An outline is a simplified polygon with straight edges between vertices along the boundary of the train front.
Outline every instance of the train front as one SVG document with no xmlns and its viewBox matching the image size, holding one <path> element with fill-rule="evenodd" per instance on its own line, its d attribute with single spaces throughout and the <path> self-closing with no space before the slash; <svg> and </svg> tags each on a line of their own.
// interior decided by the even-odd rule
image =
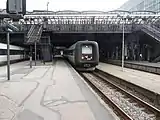
<svg viewBox="0 0 160 120">
<path fill-rule="evenodd" d="M 77 53 L 76 60 L 77 65 L 80 70 L 94 70 L 97 65 L 98 65 L 99 61 L 99 48 L 97 42 L 93 41 L 81 41 L 83 42 L 79 42 L 77 45 L 76 50 Z"/>
</svg>

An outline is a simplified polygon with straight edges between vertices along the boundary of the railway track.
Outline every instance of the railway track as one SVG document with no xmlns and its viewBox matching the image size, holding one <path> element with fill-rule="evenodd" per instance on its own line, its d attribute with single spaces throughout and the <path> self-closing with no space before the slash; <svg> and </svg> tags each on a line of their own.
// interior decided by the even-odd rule
<svg viewBox="0 0 160 120">
<path fill-rule="evenodd" d="M 121 118 L 119 119 L 130 120 L 160 120 L 160 110 L 146 102 L 129 92 L 125 90 L 125 89 L 117 85 L 113 82 L 112 82 L 105 76 L 104 75 L 97 72 L 92 72 L 94 73 L 80 73 L 82 76 L 91 86 L 101 97 L 104 101 L 112 107 L 115 112 Z"/>
</svg>

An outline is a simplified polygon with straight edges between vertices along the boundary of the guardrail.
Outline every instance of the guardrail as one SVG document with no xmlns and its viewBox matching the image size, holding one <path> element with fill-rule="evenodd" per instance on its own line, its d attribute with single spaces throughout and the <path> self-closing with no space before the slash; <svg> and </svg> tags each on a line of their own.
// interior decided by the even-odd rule
<svg viewBox="0 0 160 120">
<path fill-rule="evenodd" d="M 42 31 L 43 30 L 42 25 L 40 26 L 35 26 L 32 31 L 29 35 L 27 40 L 27 44 L 28 43 L 40 42 L 39 41 L 41 37 Z"/>
<path fill-rule="evenodd" d="M 32 34 L 35 27 L 35 25 L 32 25 L 27 35 L 27 38 L 30 38 L 31 34 Z"/>
<path fill-rule="evenodd" d="M 115 25 L 99 24 L 92 24 L 94 25 L 90 24 L 49 24 L 45 26 L 46 28 L 46 30 L 57 32 L 82 32 L 82 33 L 85 32 L 92 32 L 107 33 L 112 33 L 116 32 L 121 33 L 123 32 L 123 26 L 121 25 Z M 132 25 L 125 25 L 125 33 L 131 33 L 132 31 Z"/>
</svg>

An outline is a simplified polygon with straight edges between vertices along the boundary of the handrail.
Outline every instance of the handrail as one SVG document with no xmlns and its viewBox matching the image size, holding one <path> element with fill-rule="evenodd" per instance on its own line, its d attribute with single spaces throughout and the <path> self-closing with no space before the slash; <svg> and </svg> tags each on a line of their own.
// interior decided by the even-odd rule
<svg viewBox="0 0 160 120">
<path fill-rule="evenodd" d="M 158 55 L 154 58 L 152 62 L 158 62 L 160 59 L 160 54 Z"/>
<path fill-rule="evenodd" d="M 154 28 L 151 26 L 142 25 L 146 28 L 148 28 L 148 30 L 151 30 L 157 33 L 160 33 L 160 30 L 159 30 L 154 27 Z"/>
<path fill-rule="evenodd" d="M 32 25 L 27 35 L 28 39 L 30 37 L 35 27 L 35 25 Z"/>
<path fill-rule="evenodd" d="M 157 27 L 155 27 L 148 25 L 143 25 L 144 27 L 150 29 L 148 30 L 156 31 L 154 32 L 160 33 L 160 29 L 157 29 Z"/>
<path fill-rule="evenodd" d="M 158 27 L 154 25 L 150 25 L 150 26 L 158 31 L 160 31 L 160 27 L 159 29 Z"/>
<path fill-rule="evenodd" d="M 155 39 L 160 42 L 160 35 L 155 33 L 154 32 L 147 29 L 142 29 L 142 31 L 143 31 Z"/>
<path fill-rule="evenodd" d="M 160 42 L 160 29 L 158 29 L 158 28 L 154 26 L 155 27 L 151 26 L 143 25 L 143 29 L 142 30 L 151 36 L 155 39 Z M 152 62 L 156 62 L 160 61 L 160 54 L 156 55 L 155 57 L 151 58 L 151 60 Z"/>
<path fill-rule="evenodd" d="M 160 42 L 160 31 L 157 30 L 155 29 L 150 26 L 143 25 L 143 27 L 142 30 Z M 148 30 L 146 31 L 146 30 Z M 149 31 L 147 32 L 147 31 Z M 145 29 L 145 30 L 144 30 Z"/>
<path fill-rule="evenodd" d="M 28 42 L 32 42 L 32 43 L 39 40 L 41 36 L 42 32 L 43 28 L 42 30 L 42 25 L 40 26 L 35 26 L 33 30 L 32 29 L 33 32 L 32 33 L 28 38 Z"/>
<path fill-rule="evenodd" d="M 42 27 L 41 25 L 38 32 L 38 38 L 37 39 L 39 40 L 41 36 L 43 28 Z"/>
</svg>

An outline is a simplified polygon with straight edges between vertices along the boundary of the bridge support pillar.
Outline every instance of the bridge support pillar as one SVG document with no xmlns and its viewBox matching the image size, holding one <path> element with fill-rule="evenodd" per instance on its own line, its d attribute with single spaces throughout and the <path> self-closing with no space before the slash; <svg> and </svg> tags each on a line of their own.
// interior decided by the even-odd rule
<svg viewBox="0 0 160 120">
<path fill-rule="evenodd" d="M 42 39 L 41 42 L 41 50 L 42 58 L 43 62 L 47 61 L 45 62 L 50 61 L 52 60 L 51 47 L 50 40 L 50 36 L 46 36 L 41 38 Z M 42 42 L 43 40 L 43 44 Z"/>
<path fill-rule="evenodd" d="M 41 47 L 43 59 L 43 61 L 47 61 L 45 62 L 50 61 L 53 60 L 51 58 L 51 54 L 50 45 L 42 45 Z"/>
<path fill-rule="evenodd" d="M 148 48 L 148 50 L 147 61 L 150 61 L 150 48 Z"/>
<path fill-rule="evenodd" d="M 116 57 L 117 61 L 119 57 L 119 50 L 118 52 L 119 48 L 117 45 L 116 50 Z"/>
<path fill-rule="evenodd" d="M 140 60 L 140 46 L 139 39 L 140 41 L 139 35 L 134 34 L 130 34 L 127 38 L 125 42 L 126 42 L 125 45 L 127 48 L 125 48 L 126 50 L 126 58 L 129 60 Z"/>
</svg>

